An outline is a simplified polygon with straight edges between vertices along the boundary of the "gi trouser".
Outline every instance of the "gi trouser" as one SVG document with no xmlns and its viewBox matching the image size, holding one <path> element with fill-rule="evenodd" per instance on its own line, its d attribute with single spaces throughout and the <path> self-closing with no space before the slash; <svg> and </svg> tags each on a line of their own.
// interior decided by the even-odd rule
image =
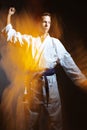
<svg viewBox="0 0 87 130">
<path fill-rule="evenodd" d="M 29 107 L 30 108 L 25 110 L 28 112 L 29 112 L 28 124 L 27 128 L 29 129 L 27 130 L 62 130 L 62 122 L 61 105 L 60 98 L 58 90 L 57 79 L 56 81 L 56 76 L 55 74 L 51 76 L 47 76 L 49 91 L 49 99 L 48 104 L 47 106 L 47 101 L 45 88 L 44 84 L 45 80 L 44 77 L 39 80 L 34 80 L 33 84 L 32 82 L 31 91 L 31 99 Z M 42 82 L 43 80 L 43 84 Z"/>
</svg>

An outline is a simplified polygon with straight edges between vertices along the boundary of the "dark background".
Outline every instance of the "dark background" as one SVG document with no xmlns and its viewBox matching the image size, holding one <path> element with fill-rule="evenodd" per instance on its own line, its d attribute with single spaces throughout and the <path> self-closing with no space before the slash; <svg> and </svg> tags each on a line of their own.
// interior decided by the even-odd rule
<svg viewBox="0 0 87 130">
<path fill-rule="evenodd" d="M 38 15 L 41 11 L 45 11 L 45 10 L 56 14 L 59 19 L 59 15 L 60 16 L 62 20 L 63 34 L 61 38 L 60 39 L 63 43 L 64 45 L 72 55 L 74 59 L 80 68 L 84 73 L 87 77 L 87 5 L 85 1 L 73 0 L 65 0 L 67 1 L 61 0 L 0 0 L 0 10 L 2 11 L 9 8 L 11 6 L 15 6 L 17 11 L 19 12 L 23 10 L 24 9 L 30 12 L 31 12 L 32 15 Z M 61 86 L 64 86 L 60 90 L 63 105 L 64 125 L 66 130 L 87 130 L 87 94 L 75 86 L 66 75 L 62 69 L 61 67 L 58 73 L 59 73 L 59 79 Z M 9 81 L 7 77 L 6 76 L 5 72 L 1 67 L 0 69 L 0 96 L 1 98 L 5 87 L 9 84 Z M 0 50 L 2 49 L 2 45 L 0 45 Z M 2 55 L 0 55 L 0 59 L 2 59 Z"/>
</svg>

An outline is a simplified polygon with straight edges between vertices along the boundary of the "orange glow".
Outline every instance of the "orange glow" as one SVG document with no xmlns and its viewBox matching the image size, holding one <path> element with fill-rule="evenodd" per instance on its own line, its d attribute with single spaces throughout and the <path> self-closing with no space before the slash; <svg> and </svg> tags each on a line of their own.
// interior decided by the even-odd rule
<svg viewBox="0 0 87 130">
<path fill-rule="evenodd" d="M 8 44 L 5 46 L 3 46 L 2 51 L 2 53 L 1 51 L 3 57 L 1 61 L 1 65 L 3 68 L 7 76 L 11 83 L 7 87 L 4 91 L 3 93 L 2 100 L 2 105 L 1 103 L 2 108 L 4 121 L 2 122 L 5 124 L 2 124 L 8 128 L 5 130 L 13 130 L 16 126 L 19 130 L 20 129 L 26 128 L 26 125 L 30 122 L 26 120 L 26 113 L 27 111 L 29 115 L 29 104 L 26 104 L 31 100 L 30 97 L 30 93 L 29 89 L 30 85 L 30 81 L 33 77 L 33 75 L 29 75 L 29 72 L 27 75 L 28 70 L 36 70 L 37 68 L 37 64 L 34 64 L 34 60 L 32 58 L 29 53 L 29 51 L 26 46 L 21 47 L 19 44 Z M 32 17 L 28 14 L 23 12 L 24 13 L 17 16 L 14 16 L 13 21 L 13 26 L 15 29 L 23 34 L 25 33 L 27 34 L 31 34 L 35 36 L 37 35 L 37 33 L 34 27 L 38 27 L 38 22 L 37 25 L 36 24 Z M 33 82 L 34 89 L 36 89 L 35 84 L 38 86 L 39 86 L 37 81 L 37 84 L 35 79 Z M 25 93 L 28 100 L 28 102 L 24 102 L 25 95 Z M 27 82 L 25 85 L 25 77 L 27 77 L 28 76 Z M 26 89 L 26 94 L 25 92 Z M 15 22 L 16 20 L 16 24 Z"/>
</svg>

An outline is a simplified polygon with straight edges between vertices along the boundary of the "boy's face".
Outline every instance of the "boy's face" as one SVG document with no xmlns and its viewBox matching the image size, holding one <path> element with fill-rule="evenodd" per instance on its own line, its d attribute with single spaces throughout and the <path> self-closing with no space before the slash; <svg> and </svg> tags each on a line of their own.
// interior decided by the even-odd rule
<svg viewBox="0 0 87 130">
<path fill-rule="evenodd" d="M 51 25 L 51 17 L 47 15 L 48 16 L 42 16 L 41 27 L 42 34 L 43 33 L 48 33 Z"/>
</svg>

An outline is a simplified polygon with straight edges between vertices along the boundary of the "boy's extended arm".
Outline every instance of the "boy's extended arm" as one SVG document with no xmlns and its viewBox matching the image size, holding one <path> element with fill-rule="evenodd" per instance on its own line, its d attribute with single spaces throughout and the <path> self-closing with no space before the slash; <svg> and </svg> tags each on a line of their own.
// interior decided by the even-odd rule
<svg viewBox="0 0 87 130">
<path fill-rule="evenodd" d="M 21 46 L 25 44 L 26 42 L 26 46 L 27 44 L 29 48 L 30 42 L 32 40 L 29 40 L 33 37 L 30 35 L 25 35 L 27 34 L 22 35 L 20 32 L 16 32 L 15 28 L 14 30 L 12 25 L 11 22 L 11 16 L 14 15 L 15 11 L 15 8 L 14 7 L 10 7 L 8 12 L 7 19 L 7 23 L 6 27 L 2 30 L 2 34 L 4 34 L 5 38 L 6 36 L 7 42 L 14 43 L 19 43 Z"/>
<path fill-rule="evenodd" d="M 10 7 L 8 12 L 7 19 L 7 25 L 10 24 L 11 24 L 11 16 L 14 15 L 15 11 L 15 8 L 14 7 Z"/>
</svg>

